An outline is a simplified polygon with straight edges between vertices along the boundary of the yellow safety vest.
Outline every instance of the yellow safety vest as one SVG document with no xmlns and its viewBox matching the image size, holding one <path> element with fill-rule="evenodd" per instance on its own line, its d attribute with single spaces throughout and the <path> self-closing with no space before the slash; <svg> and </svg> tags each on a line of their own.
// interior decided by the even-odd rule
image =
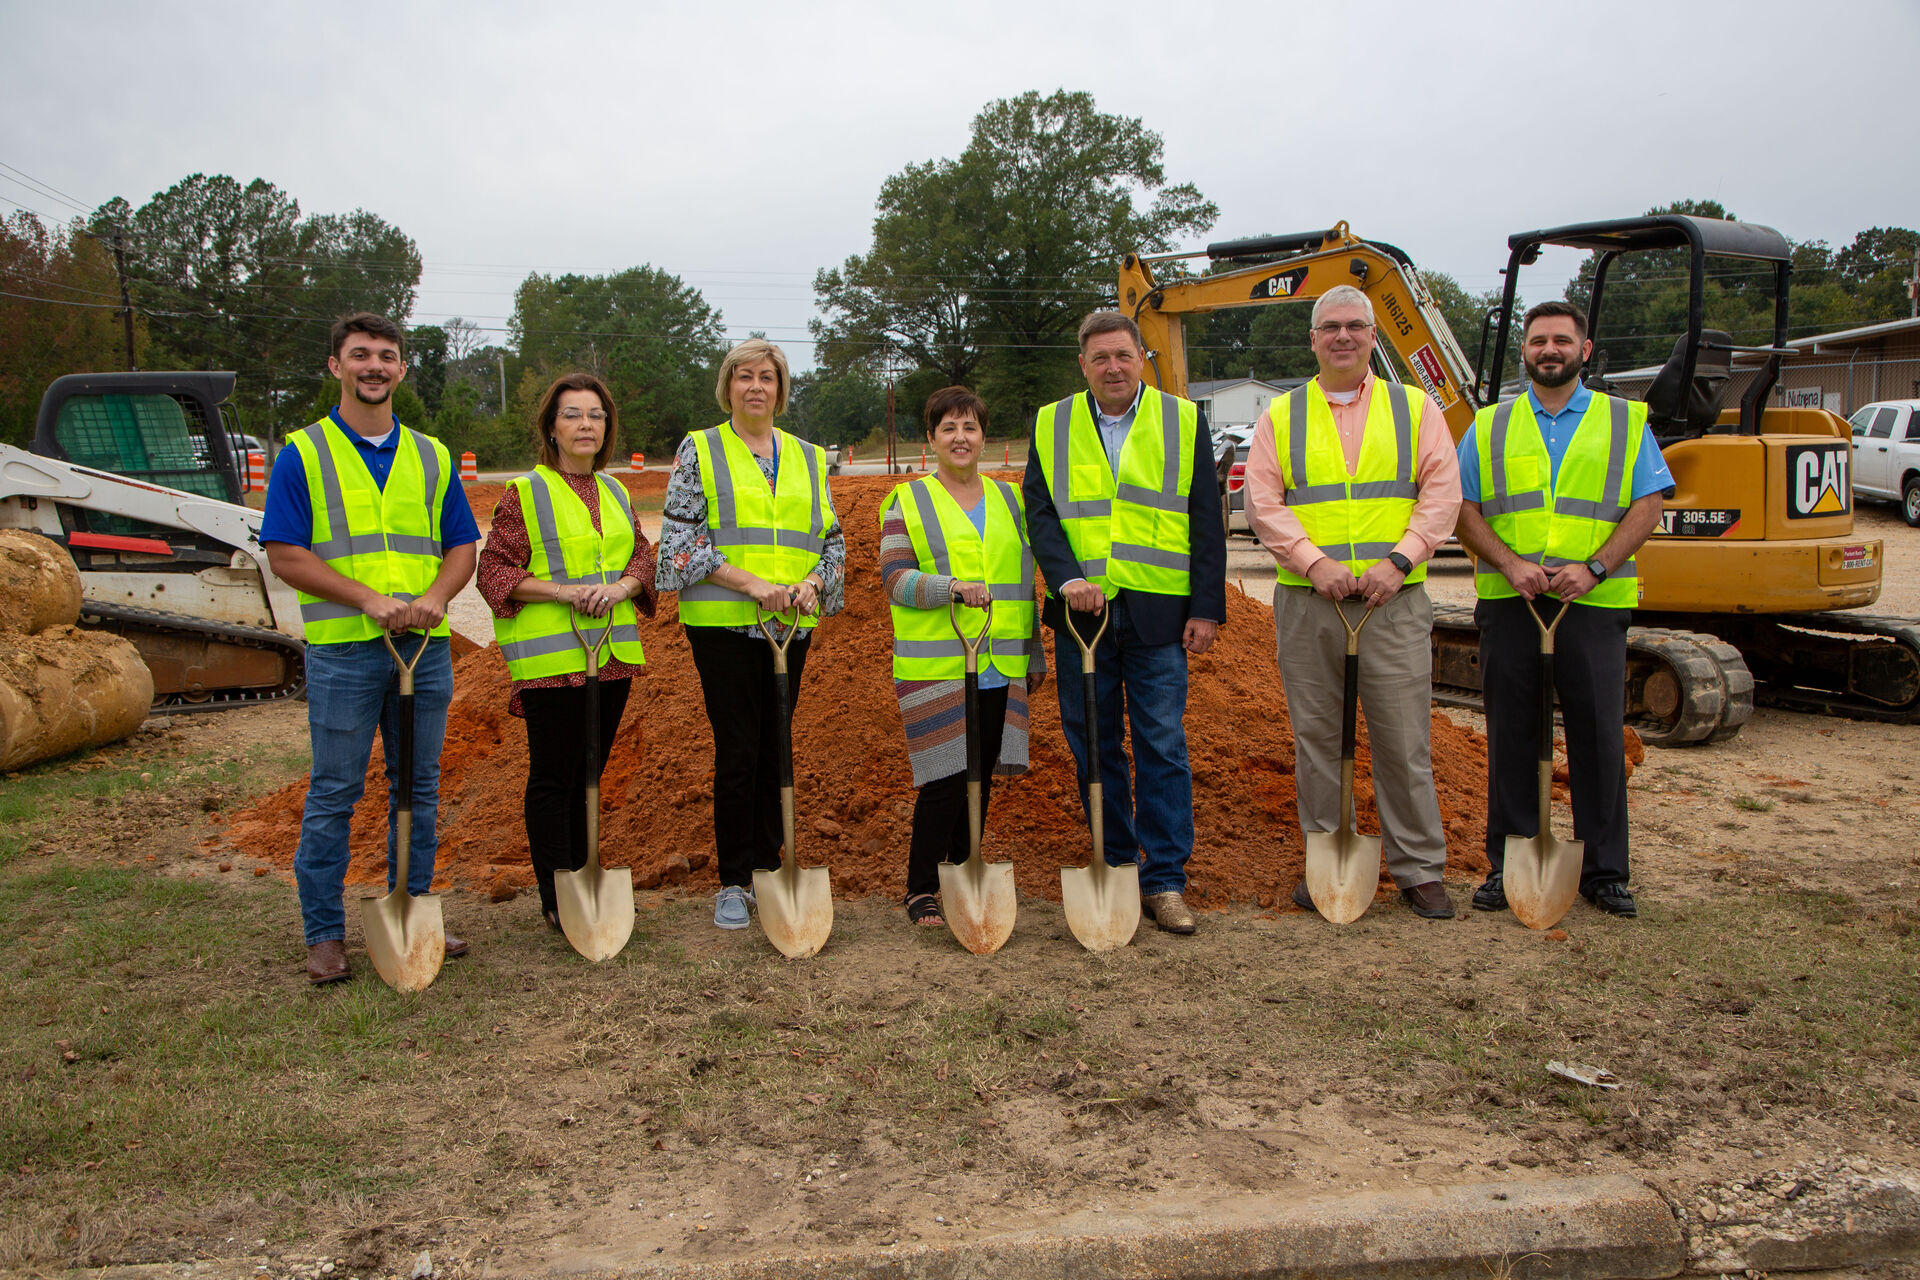
<svg viewBox="0 0 1920 1280">
<path fill-rule="evenodd" d="M 1012 484 L 989 480 L 985 538 L 938 479 L 931 476 L 896 486 L 880 510 L 881 522 L 897 504 L 906 524 L 921 571 L 945 577 L 988 584 L 994 605 L 988 642 L 981 650 L 979 671 L 993 669 L 1012 680 L 1026 676 L 1035 622 L 1032 557 L 1021 500 Z M 908 607 L 891 603 L 894 638 L 893 675 L 902 680 L 958 680 L 965 676 L 965 651 L 947 608 L 925 609 Z M 959 623 L 969 636 L 978 634 L 983 611 L 964 605 L 959 610 Z"/>
<path fill-rule="evenodd" d="M 630 502 L 624 486 L 601 473 L 595 473 L 600 495 L 600 531 L 596 533 L 589 511 L 563 476 L 543 465 L 509 483 L 517 495 L 531 545 L 529 572 L 536 578 L 562 586 L 613 583 L 630 564 L 636 541 Z M 494 634 L 515 681 L 586 672 L 586 654 L 574 632 L 572 607 L 559 601 L 525 602 L 512 618 L 493 618 Z M 612 611 L 611 657 L 631 665 L 644 664 L 634 604 L 628 599 L 615 604 Z M 591 640 L 597 639 L 607 620 L 582 618 L 581 631 Z"/>
<path fill-rule="evenodd" d="M 1563 456 L 1557 479 L 1528 394 L 1479 410 L 1474 424 L 1482 487 L 1480 509 L 1493 533 L 1519 556 L 1550 569 L 1592 559 L 1631 507 L 1633 471 L 1645 436 L 1648 405 L 1595 392 Z M 1630 558 L 1579 599 L 1579 603 L 1608 608 L 1634 608 L 1639 596 L 1636 561 Z M 1485 560 L 1476 564 L 1475 593 L 1484 600 L 1518 595 L 1502 573 Z"/>
<path fill-rule="evenodd" d="M 777 488 L 769 486 L 753 452 L 727 422 L 694 435 L 713 546 L 732 564 L 776 585 L 795 585 L 819 563 L 833 519 L 823 450 L 776 427 Z M 680 620 L 688 626 L 746 626 L 759 620 L 758 606 L 752 597 L 704 580 L 678 591 Z M 799 625 L 810 628 L 818 622 L 816 616 L 802 614 Z"/>
<path fill-rule="evenodd" d="M 386 596 L 405 602 L 419 598 L 432 584 L 442 561 L 441 514 L 452 471 L 449 451 L 438 440 L 400 425 L 394 461 L 384 486 L 377 485 L 354 445 L 329 416 L 290 436 L 288 442 L 300 452 L 312 513 L 311 551 L 339 573 Z M 297 591 L 306 644 L 337 644 L 381 638 L 382 628 L 358 608 Z M 451 626 L 444 620 L 430 635 L 449 636 Z"/>
<path fill-rule="evenodd" d="M 1121 588 L 1178 596 L 1190 595 L 1190 551 L 1189 508 L 1194 469 L 1194 444 L 1198 408 L 1191 402 L 1153 388 L 1143 388 L 1120 455 L 1117 475 L 1106 454 L 1084 392 L 1042 408 L 1035 417 L 1034 442 L 1053 503 L 1084 577 L 1112 599 Z"/>
<path fill-rule="evenodd" d="M 1357 576 L 1392 552 L 1408 528 L 1417 496 L 1418 435 L 1426 401 L 1421 391 L 1375 377 L 1356 470 L 1349 474 L 1337 424 L 1317 378 L 1271 403 L 1269 410 L 1287 506 L 1300 520 L 1310 541 L 1325 555 L 1344 564 Z M 1309 579 L 1282 566 L 1277 572 L 1280 583 L 1310 587 Z M 1428 573 L 1424 560 L 1406 576 L 1406 584 L 1422 582 Z"/>
</svg>

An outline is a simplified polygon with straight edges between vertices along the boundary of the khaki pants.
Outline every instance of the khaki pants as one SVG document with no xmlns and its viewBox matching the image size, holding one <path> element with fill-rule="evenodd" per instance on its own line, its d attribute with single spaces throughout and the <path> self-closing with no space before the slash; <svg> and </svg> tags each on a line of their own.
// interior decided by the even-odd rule
<svg viewBox="0 0 1920 1280">
<path fill-rule="evenodd" d="M 1430 749 L 1432 607 L 1423 584 L 1402 589 L 1367 622 L 1359 643 L 1359 700 L 1369 735 L 1375 800 L 1381 823 L 1385 861 L 1394 881 L 1403 889 L 1440 879 L 1446 862 L 1446 840 L 1432 773 Z M 1274 600 L 1278 661 L 1294 733 L 1298 814 L 1303 831 L 1331 832 L 1339 826 L 1340 753 L 1346 632 L 1333 604 L 1309 589 L 1277 584 Z M 1350 622 L 1363 612 L 1357 601 L 1343 601 Z"/>
</svg>

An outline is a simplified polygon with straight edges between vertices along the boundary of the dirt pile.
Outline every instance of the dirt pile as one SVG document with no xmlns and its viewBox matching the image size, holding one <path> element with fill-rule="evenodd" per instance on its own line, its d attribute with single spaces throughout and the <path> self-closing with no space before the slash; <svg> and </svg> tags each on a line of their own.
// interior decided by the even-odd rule
<svg viewBox="0 0 1920 1280">
<path fill-rule="evenodd" d="M 829 865 L 838 896 L 902 895 L 914 792 L 890 676 L 891 625 L 879 577 L 877 511 L 892 482 L 888 477 L 841 477 L 833 485 L 849 544 L 848 608 L 818 628 L 794 724 L 799 845 L 803 863 Z M 1303 850 L 1296 817 L 1291 731 L 1275 665 L 1272 611 L 1230 590 L 1228 620 L 1212 653 L 1192 660 L 1187 728 L 1195 785 L 1198 838 L 1189 869 L 1191 902 L 1213 908 L 1234 901 L 1272 905 L 1300 876 Z M 715 888 L 711 818 L 711 738 L 693 665 L 672 598 L 664 597 L 656 620 L 641 622 L 649 672 L 634 692 L 603 782 L 602 855 L 610 865 L 632 865 L 643 888 L 685 876 L 691 888 Z M 506 714 L 509 680 L 499 651 L 492 646 L 459 656 L 443 761 L 437 881 L 505 894 L 531 883 L 521 812 L 525 772 L 525 726 Z M 1085 864 L 1089 845 L 1051 687 L 1033 701 L 1033 771 L 997 784 L 985 835 L 988 857 L 1013 860 L 1021 892 L 1058 899 L 1060 866 Z M 1455 874 L 1483 874 L 1485 739 L 1434 713 L 1433 764 Z M 223 840 L 243 853 L 291 866 L 306 788 L 296 783 L 235 816 Z M 351 884 L 384 881 L 385 786 L 377 752 L 366 795 L 353 820 Z M 1377 831 L 1363 720 L 1357 771 L 1361 827 Z"/>
<path fill-rule="evenodd" d="M 145 718 L 153 696 L 152 676 L 134 645 L 119 637 L 75 627 L 82 601 L 80 577 L 65 549 L 34 532 L 0 530 L 0 770 L 13 769 L 88 747 L 117 741 L 133 733 Z"/>
</svg>

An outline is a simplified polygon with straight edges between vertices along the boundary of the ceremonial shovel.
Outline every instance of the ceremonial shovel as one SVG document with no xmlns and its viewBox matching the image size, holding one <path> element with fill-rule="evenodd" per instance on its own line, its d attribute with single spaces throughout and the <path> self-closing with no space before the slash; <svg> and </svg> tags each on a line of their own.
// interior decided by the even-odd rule
<svg viewBox="0 0 1920 1280">
<path fill-rule="evenodd" d="M 408 889 L 412 819 L 415 714 L 414 673 L 431 640 L 427 634 L 420 633 L 421 643 L 411 660 L 403 660 L 390 635 L 383 633 L 383 639 L 399 670 L 397 720 L 398 794 L 396 867 L 393 888 L 386 896 L 362 899 L 364 941 L 371 961 L 382 980 L 400 991 L 419 992 L 433 982 L 445 958 L 445 933 L 441 900 L 436 894 L 410 895 Z"/>
<path fill-rule="evenodd" d="M 1505 841 L 1503 867 L 1505 893 L 1515 915 L 1529 929 L 1549 929 L 1566 914 L 1578 893 L 1584 854 L 1584 841 L 1559 841 L 1551 831 L 1554 680 L 1554 635 L 1570 606 L 1563 601 L 1551 625 L 1546 625 L 1530 599 L 1526 603 L 1540 633 L 1538 753 L 1538 835 L 1532 839 L 1509 835 Z"/>
<path fill-rule="evenodd" d="M 770 942 L 788 958 L 810 958 L 822 948 L 832 929 L 833 911 L 828 868 L 801 868 L 797 862 L 787 652 L 799 629 L 797 608 L 783 640 L 776 640 L 768 623 L 782 615 L 758 610 L 758 624 L 773 651 L 776 689 L 777 741 L 784 842 L 781 867 L 773 871 L 754 870 L 753 881 L 760 923 Z"/>
<path fill-rule="evenodd" d="M 1305 832 L 1305 881 L 1315 909 L 1331 923 L 1346 924 L 1358 919 L 1372 902 L 1378 883 L 1381 854 L 1381 838 L 1360 834 L 1354 827 L 1354 775 L 1357 729 L 1359 635 L 1374 611 L 1368 605 L 1357 625 L 1349 624 L 1341 602 L 1332 602 L 1347 633 L 1343 683 L 1340 814 L 1338 829 L 1332 832 Z"/>
<path fill-rule="evenodd" d="M 1090 642 L 1082 638 L 1069 607 L 1065 614 L 1066 628 L 1081 651 L 1089 782 L 1087 802 L 1092 842 L 1092 857 L 1086 868 L 1061 868 L 1063 910 L 1070 930 L 1087 949 L 1098 952 L 1127 945 L 1136 931 L 1141 912 L 1138 864 L 1109 867 L 1104 852 L 1104 798 L 1101 778 L 1094 649 L 1106 629 L 1111 616 L 1110 608 L 1101 610 L 1101 621 Z"/>
<path fill-rule="evenodd" d="M 978 669 L 979 650 L 991 630 L 992 602 L 986 605 L 986 618 L 978 634 L 970 638 L 960 628 L 958 600 L 950 602 L 950 619 L 965 651 L 965 734 L 970 835 L 969 857 L 961 863 L 942 862 L 938 867 L 944 916 L 956 938 L 974 955 L 990 954 L 1004 945 L 1016 920 L 1017 904 L 1013 862 L 986 863 L 981 856 L 983 817 L 981 798 L 983 772 L 992 765 L 981 760 Z"/>
<path fill-rule="evenodd" d="M 600 811 L 601 741 L 599 677 L 601 646 L 609 646 L 614 620 L 611 611 L 599 636 L 591 642 L 579 627 L 578 615 L 570 610 L 570 622 L 587 658 L 584 688 L 586 700 L 585 738 L 587 862 L 580 870 L 554 872 L 556 903 L 562 929 L 570 944 L 589 961 L 599 962 L 615 956 L 631 938 L 635 911 L 631 868 L 602 869 L 598 848 Z"/>
</svg>

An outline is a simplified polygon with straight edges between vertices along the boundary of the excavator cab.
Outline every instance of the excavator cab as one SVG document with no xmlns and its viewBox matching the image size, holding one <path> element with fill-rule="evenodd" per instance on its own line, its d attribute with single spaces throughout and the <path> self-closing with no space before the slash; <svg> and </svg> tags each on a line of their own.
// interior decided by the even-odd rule
<svg viewBox="0 0 1920 1280">
<path fill-rule="evenodd" d="M 1674 479 L 1661 525 L 1636 556 L 1640 594 L 1630 638 L 1629 715 L 1654 742 L 1709 741 L 1735 732 L 1753 702 L 1896 721 L 1920 719 L 1920 631 L 1907 620 L 1870 618 L 1846 612 L 1872 603 L 1880 593 L 1884 549 L 1854 532 L 1848 425 L 1825 409 L 1768 407 L 1787 348 L 1792 245 L 1767 226 L 1676 214 L 1659 214 L 1517 233 L 1511 237 L 1502 301 L 1495 314 L 1491 361 L 1474 369 L 1475 398 L 1493 403 L 1521 315 L 1516 299 L 1520 271 L 1550 245 L 1598 253 L 1587 311 L 1588 333 L 1598 346 L 1607 338 L 1608 271 L 1623 254 L 1684 250 L 1689 293 L 1686 325 L 1665 361 L 1643 385 L 1649 425 Z M 1771 345 L 1744 345 L 1706 323 L 1708 258 L 1727 258 L 1758 265 L 1773 277 Z M 1647 654 L 1685 638 L 1702 652 L 1641 665 L 1648 678 L 1635 686 L 1633 637 L 1643 638 Z M 1587 385 L 1614 394 L 1645 375 L 1609 374 L 1598 358 L 1587 369 Z"/>
</svg>

